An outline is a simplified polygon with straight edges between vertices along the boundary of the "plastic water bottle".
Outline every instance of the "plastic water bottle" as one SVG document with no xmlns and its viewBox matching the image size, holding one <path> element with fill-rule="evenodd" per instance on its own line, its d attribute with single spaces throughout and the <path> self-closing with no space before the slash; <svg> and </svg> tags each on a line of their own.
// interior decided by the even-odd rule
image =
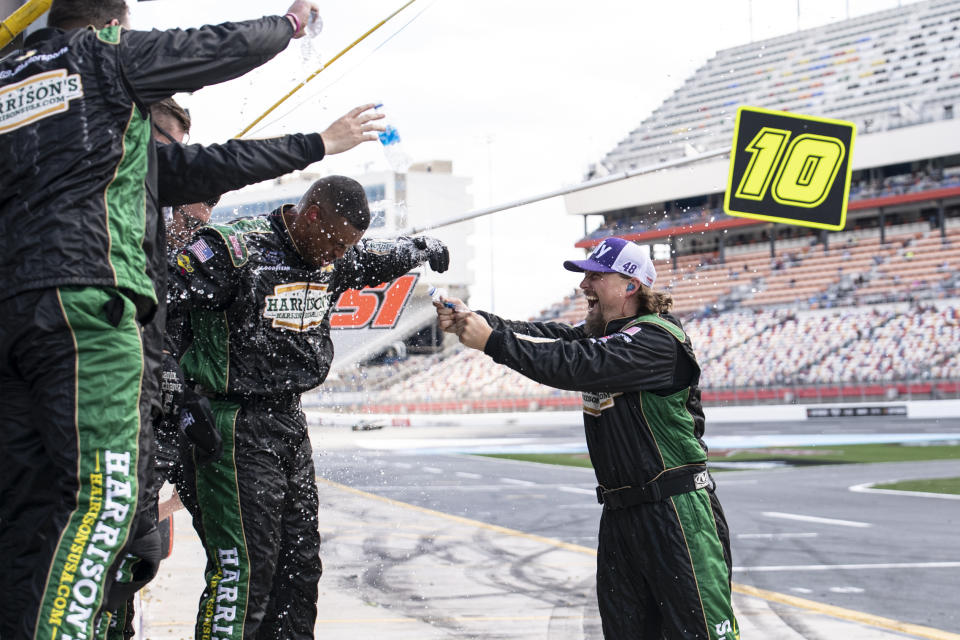
<svg viewBox="0 0 960 640">
<path fill-rule="evenodd" d="M 386 121 L 385 124 L 385 131 L 378 134 L 379 139 L 383 147 L 385 157 L 393 170 L 398 173 L 406 173 L 412 163 L 412 161 L 402 148 L 400 135 L 395 126 Z M 382 108 L 383 104 L 377 104 L 374 108 L 378 110 Z"/>
<path fill-rule="evenodd" d="M 301 53 L 304 63 L 313 58 L 318 52 L 315 45 L 316 38 L 321 32 L 323 28 L 323 21 L 318 12 L 312 10 L 304 28 L 304 33 L 305 37 L 300 40 L 301 44 Z"/>
<path fill-rule="evenodd" d="M 448 293 L 446 289 L 433 286 L 429 286 L 427 292 L 433 301 L 439 303 L 448 308 L 452 309 L 456 309 L 456 305 L 452 302 L 445 301 L 448 297 Z"/>
<path fill-rule="evenodd" d="M 322 19 L 317 11 L 311 11 L 309 19 L 305 28 L 306 33 L 309 38 L 314 38 L 320 34 L 323 28 L 323 23 Z"/>
</svg>

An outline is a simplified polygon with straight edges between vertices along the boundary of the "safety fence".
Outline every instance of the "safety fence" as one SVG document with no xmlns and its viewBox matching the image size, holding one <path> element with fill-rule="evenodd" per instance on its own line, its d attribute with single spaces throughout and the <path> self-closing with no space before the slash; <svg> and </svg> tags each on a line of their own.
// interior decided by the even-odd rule
<svg viewBox="0 0 960 640">
<path fill-rule="evenodd" d="M 776 404 L 801 404 L 903 400 L 908 401 L 960 398 L 960 380 L 935 380 L 874 383 L 845 383 L 764 387 L 709 389 L 702 390 L 702 400 L 705 406 L 730 406 Z M 304 398 L 304 406 L 339 412 L 357 412 L 377 414 L 432 414 L 557 411 L 574 409 L 581 406 L 580 395 L 572 392 L 562 392 L 551 396 L 487 398 L 433 401 L 425 399 L 405 400 L 386 398 L 381 394 L 310 394 Z"/>
</svg>

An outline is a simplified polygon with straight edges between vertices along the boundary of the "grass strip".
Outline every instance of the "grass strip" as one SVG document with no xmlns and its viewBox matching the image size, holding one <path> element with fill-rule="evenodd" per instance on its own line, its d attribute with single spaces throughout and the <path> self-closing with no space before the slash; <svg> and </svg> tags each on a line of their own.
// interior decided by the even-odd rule
<svg viewBox="0 0 960 640">
<path fill-rule="evenodd" d="M 802 447 L 785 447 L 758 449 L 741 449 L 725 451 L 711 451 L 710 460 L 720 462 L 781 461 L 795 465 L 847 464 L 960 459 L 960 445 L 943 445 L 861 444 L 857 445 Z M 592 468 L 588 454 L 559 454 L 483 454 L 487 457 Z"/>
<path fill-rule="evenodd" d="M 907 480 L 895 482 L 874 485 L 874 488 L 881 489 L 887 489 L 905 491 L 914 491 L 932 493 L 953 494 L 960 495 L 960 477 L 952 478 L 939 478 Z"/>
</svg>

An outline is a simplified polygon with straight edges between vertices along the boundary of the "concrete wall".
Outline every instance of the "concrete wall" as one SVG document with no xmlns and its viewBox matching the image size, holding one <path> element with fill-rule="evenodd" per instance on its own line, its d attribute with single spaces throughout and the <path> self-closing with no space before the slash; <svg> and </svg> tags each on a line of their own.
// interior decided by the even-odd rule
<svg viewBox="0 0 960 640">
<path fill-rule="evenodd" d="M 307 410 L 308 423 L 312 425 L 327 425 L 350 426 L 360 420 L 383 419 L 388 424 L 407 426 L 470 426 L 511 424 L 526 425 L 581 425 L 582 420 L 580 411 L 467 414 L 412 414 L 399 416 L 378 414 L 336 414 Z M 906 407 L 907 419 L 960 418 L 960 400 L 937 400 L 933 401 L 822 404 L 806 405 L 764 405 L 762 413 L 762 420 L 758 420 L 757 408 L 748 406 L 726 407 L 709 407 L 705 409 L 707 424 L 746 422 L 787 422 L 807 420 L 807 408 L 821 409 L 835 407 L 847 409 L 861 407 Z"/>
</svg>

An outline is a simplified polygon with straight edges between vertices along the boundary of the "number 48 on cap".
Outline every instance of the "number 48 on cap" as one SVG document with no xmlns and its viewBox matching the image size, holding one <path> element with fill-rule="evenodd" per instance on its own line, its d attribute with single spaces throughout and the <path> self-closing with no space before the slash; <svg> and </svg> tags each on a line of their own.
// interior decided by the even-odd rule
<svg viewBox="0 0 960 640">
<path fill-rule="evenodd" d="M 851 157 L 856 127 L 849 122 L 750 107 L 740 107 L 737 113 L 727 187 L 724 200 L 724 210 L 729 215 L 832 230 L 844 229 L 851 176 Z"/>
</svg>

